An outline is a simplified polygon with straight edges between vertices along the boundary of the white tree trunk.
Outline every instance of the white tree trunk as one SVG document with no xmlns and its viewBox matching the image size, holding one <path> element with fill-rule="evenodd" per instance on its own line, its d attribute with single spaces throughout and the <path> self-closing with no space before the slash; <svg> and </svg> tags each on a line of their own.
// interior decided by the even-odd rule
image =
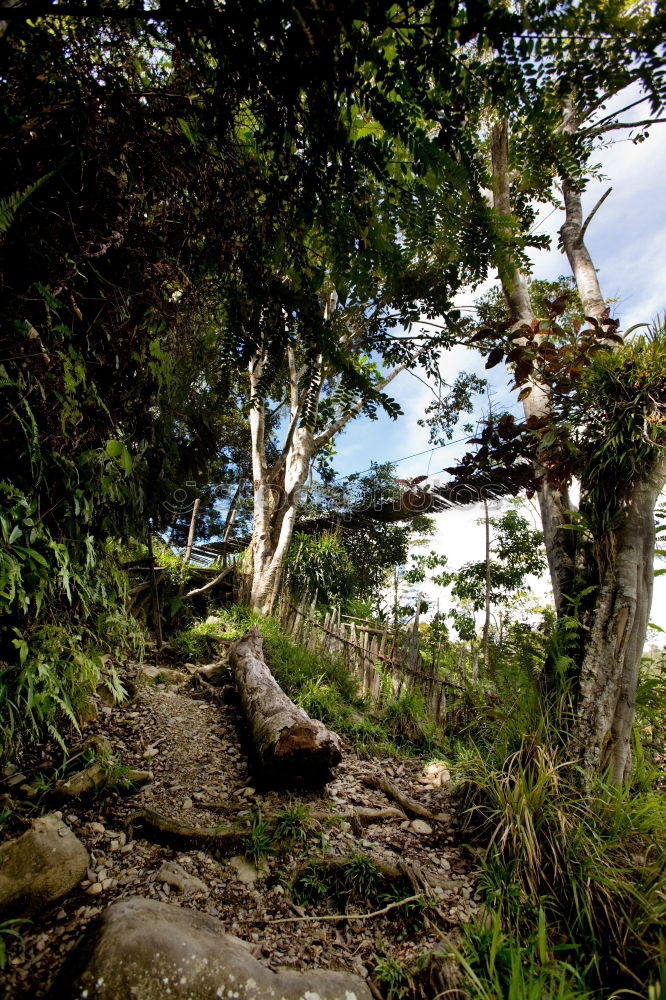
<svg viewBox="0 0 666 1000">
<path fill-rule="evenodd" d="M 294 432 L 292 444 L 286 459 L 284 474 L 284 485 L 277 483 L 267 483 L 257 489 L 255 483 L 255 523 L 252 542 L 253 548 L 251 605 L 264 613 L 271 613 L 278 593 L 284 562 L 293 532 L 303 487 L 307 480 L 315 450 L 312 434 L 307 428 L 301 427 Z"/>
<path fill-rule="evenodd" d="M 298 371 L 294 351 L 290 346 L 287 354 L 289 378 L 290 424 L 280 457 L 269 469 L 266 457 L 266 420 L 264 403 L 258 399 L 258 388 L 262 372 L 271 361 L 265 353 L 255 357 L 250 364 L 250 384 L 253 403 L 250 413 L 254 499 L 253 533 L 250 548 L 250 604 L 266 615 L 272 611 L 279 593 L 285 560 L 294 529 L 302 491 L 316 456 L 348 422 L 361 412 L 365 400 L 360 399 L 332 421 L 328 427 L 316 435 L 302 423 L 306 394 L 312 401 L 313 387 L 301 385 L 302 373 Z M 310 422 L 314 423 L 324 376 L 323 363 L 319 357 L 314 414 L 310 404 Z M 391 371 L 375 388 L 381 392 L 408 364 L 402 364 Z M 331 294 L 325 308 L 325 318 L 329 317 L 335 307 L 336 298 Z"/>
<path fill-rule="evenodd" d="M 543 467 L 537 461 L 534 474 L 539 480 L 537 492 L 555 607 L 561 612 L 563 595 L 566 591 L 566 581 L 572 578 L 572 561 L 569 549 L 567 533 L 563 526 L 570 520 L 570 499 L 566 488 L 556 488 L 545 480 Z M 493 128 L 491 136 L 491 149 L 493 176 L 493 204 L 500 217 L 509 220 L 512 214 L 510 190 L 508 123 L 504 119 Z M 535 318 L 526 277 L 511 259 L 503 259 L 499 266 L 500 277 L 510 313 L 517 318 L 516 326 L 531 325 Z M 530 394 L 522 401 L 526 418 L 547 416 L 551 410 L 547 390 L 533 381 Z"/>
</svg>

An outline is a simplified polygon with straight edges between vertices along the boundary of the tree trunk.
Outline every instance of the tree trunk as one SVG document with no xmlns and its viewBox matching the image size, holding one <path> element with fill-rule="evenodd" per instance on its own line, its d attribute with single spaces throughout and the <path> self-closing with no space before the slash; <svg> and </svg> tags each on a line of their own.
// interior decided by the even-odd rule
<svg viewBox="0 0 666 1000">
<path fill-rule="evenodd" d="M 543 467 L 536 461 L 534 472 L 539 482 L 537 493 L 555 607 L 558 614 L 563 612 L 563 595 L 568 593 L 568 582 L 573 579 L 573 562 L 570 549 L 571 535 L 564 527 L 570 520 L 571 501 L 566 487 L 556 488 L 545 480 Z M 510 191 L 508 123 L 504 119 L 493 128 L 491 136 L 491 149 L 493 176 L 493 204 L 501 218 L 510 219 L 512 214 Z M 499 273 L 509 310 L 517 318 L 516 326 L 533 323 L 535 318 L 526 277 L 509 257 L 499 263 Z M 540 384 L 531 383 L 531 392 L 523 402 L 525 417 L 543 417 L 551 411 L 548 393 Z"/>
<path fill-rule="evenodd" d="M 252 543 L 252 575 L 251 606 L 267 614 L 272 611 L 279 591 L 284 563 L 292 536 L 302 490 L 306 482 L 315 452 L 312 434 L 303 426 L 295 431 L 284 469 L 284 484 L 270 480 L 267 474 L 264 478 L 264 483 L 258 487 L 255 479 L 254 508 L 254 523 Z"/>
<path fill-rule="evenodd" d="M 263 644 L 257 628 L 253 626 L 248 633 L 231 647 L 230 660 L 244 711 L 252 732 L 254 746 L 268 781 L 279 786 L 292 785 L 320 786 L 331 780 L 331 769 L 341 761 L 341 745 L 339 737 L 320 722 L 312 719 L 289 699 L 274 679 L 263 658 Z"/>
<path fill-rule="evenodd" d="M 194 502 L 189 529 L 183 560 L 184 564 L 188 564 L 191 558 L 192 549 L 194 544 L 197 517 L 200 504 L 200 498 L 197 497 Z"/>
<path fill-rule="evenodd" d="M 489 659 L 489 641 L 491 597 L 491 570 L 490 557 L 491 553 L 490 540 L 490 524 L 487 500 L 484 498 L 483 503 L 484 509 L 485 531 L 485 589 L 483 639 L 482 641 L 484 666 L 487 672 L 493 673 Z M 478 652 L 477 655 L 477 664 L 478 662 Z"/>
<path fill-rule="evenodd" d="M 635 699 L 639 668 L 650 614 L 653 586 L 653 566 L 655 539 L 654 510 L 660 492 L 666 480 L 666 457 L 662 457 L 651 476 L 637 481 L 627 499 L 625 522 L 608 547 L 607 562 L 591 617 L 591 625 L 580 672 L 580 685 L 571 744 L 585 771 L 592 773 L 609 769 L 611 784 L 620 784 L 628 776 L 631 766 L 631 734 L 635 711 Z"/>
<path fill-rule="evenodd" d="M 570 748 L 588 774 L 609 770 L 611 782 L 618 785 L 627 778 L 631 765 L 630 746 L 638 673 L 651 608 L 655 535 L 654 508 L 666 478 L 666 457 L 657 460 L 651 474 L 636 481 L 624 500 L 625 522 L 605 543 L 595 603 L 586 619 L 586 640 L 578 664 L 577 685 Z M 575 532 L 566 532 L 565 525 L 570 521 L 572 505 L 566 490 L 556 489 L 543 479 L 538 491 L 545 543 L 558 616 L 566 613 L 563 597 L 577 598 L 576 558 L 571 543 Z M 562 184 L 566 218 L 560 233 L 586 315 L 604 323 L 605 306 L 596 271 L 584 241 L 585 232 L 603 197 L 584 222 L 579 186 L 564 177 Z M 508 162 L 508 133 L 505 121 L 494 128 L 491 141 L 495 206 L 500 216 L 511 216 Z M 505 259 L 500 262 L 500 273 L 509 308 L 521 321 L 530 321 L 529 291 L 515 265 Z M 549 397 L 542 387 L 534 385 L 524 404 L 526 416 L 549 414 Z M 571 133 L 576 127 L 570 104 L 564 103 L 562 130 Z"/>
<path fill-rule="evenodd" d="M 266 410 L 258 392 L 263 371 L 272 362 L 266 353 L 257 354 L 252 360 L 249 367 L 252 406 L 250 412 L 254 498 L 253 530 L 250 551 L 251 570 L 250 601 L 252 607 L 266 614 L 272 611 L 279 592 L 285 559 L 293 533 L 302 490 L 307 480 L 314 457 L 363 409 L 364 399 L 359 399 L 345 410 L 323 431 L 315 435 L 310 429 L 316 422 L 321 387 L 326 377 L 321 356 L 315 367 L 315 385 L 302 383 L 303 371 L 299 372 L 293 347 L 288 348 L 290 423 L 279 458 L 269 467 L 266 455 Z M 407 367 L 406 363 L 396 367 L 373 388 L 380 393 Z M 334 311 L 337 297 L 331 293 L 325 306 L 324 317 L 328 320 Z M 305 411 L 309 414 L 307 427 L 303 421 Z"/>
</svg>

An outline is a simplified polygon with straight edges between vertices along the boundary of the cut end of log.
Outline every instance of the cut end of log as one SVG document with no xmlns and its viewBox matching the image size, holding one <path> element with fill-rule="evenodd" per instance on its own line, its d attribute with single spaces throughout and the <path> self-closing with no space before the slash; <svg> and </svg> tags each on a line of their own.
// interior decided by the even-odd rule
<svg viewBox="0 0 666 1000">
<path fill-rule="evenodd" d="M 274 781 L 288 784 L 323 785 L 332 779 L 332 770 L 342 759 L 340 738 L 316 720 L 301 721 L 283 731 L 265 762 L 270 768 Z"/>
</svg>

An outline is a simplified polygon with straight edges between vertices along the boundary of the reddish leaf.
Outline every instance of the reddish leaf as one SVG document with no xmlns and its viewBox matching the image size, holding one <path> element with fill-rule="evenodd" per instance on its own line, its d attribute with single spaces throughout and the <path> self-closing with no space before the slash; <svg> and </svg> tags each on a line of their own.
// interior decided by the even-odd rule
<svg viewBox="0 0 666 1000">
<path fill-rule="evenodd" d="M 520 384 L 532 375 L 534 367 L 532 360 L 523 360 L 516 366 L 515 377 L 516 384 Z"/>
<path fill-rule="evenodd" d="M 427 475 L 424 475 L 416 477 L 411 481 L 411 485 L 416 485 L 426 480 L 428 477 Z"/>
<path fill-rule="evenodd" d="M 571 299 L 571 294 L 568 290 L 558 295 L 551 305 L 551 311 L 556 315 L 560 315 L 566 308 Z"/>
<path fill-rule="evenodd" d="M 520 402 L 527 398 L 531 394 L 532 390 L 532 386 L 525 386 L 520 392 L 518 397 L 518 401 Z"/>
<path fill-rule="evenodd" d="M 476 343 L 485 339 L 495 336 L 495 330 L 488 327 L 485 327 L 479 331 L 470 338 L 470 343 Z"/>
<path fill-rule="evenodd" d="M 491 351 L 486 362 L 485 368 L 489 369 L 494 367 L 501 362 L 504 356 L 504 348 L 497 347 Z"/>
<path fill-rule="evenodd" d="M 578 318 L 574 318 L 573 322 L 573 326 L 575 333 L 579 333 L 579 332 L 581 328 L 581 322 Z"/>
</svg>

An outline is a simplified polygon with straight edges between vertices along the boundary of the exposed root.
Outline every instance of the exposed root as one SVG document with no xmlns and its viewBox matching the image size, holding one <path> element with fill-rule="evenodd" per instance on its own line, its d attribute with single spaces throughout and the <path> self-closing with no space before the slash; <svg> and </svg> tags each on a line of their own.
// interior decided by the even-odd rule
<svg viewBox="0 0 666 1000">
<path fill-rule="evenodd" d="M 122 767 L 114 764 L 112 757 L 113 750 L 110 742 L 103 736 L 92 736 L 76 751 L 76 758 L 93 749 L 98 758 L 79 771 L 67 778 L 56 782 L 48 797 L 52 802 L 59 803 L 106 788 L 125 788 L 145 784 L 153 778 L 152 772 Z"/>
<path fill-rule="evenodd" d="M 247 835 L 247 828 L 231 825 L 225 827 L 205 828 L 192 827 L 150 810 L 143 809 L 130 815 L 124 824 L 129 836 L 133 838 L 137 830 L 148 840 L 169 846 L 205 849 L 214 854 L 232 854 L 242 849 L 244 839 Z"/>
<path fill-rule="evenodd" d="M 363 780 L 364 784 L 369 787 L 381 791 L 398 804 L 408 815 L 429 820 L 437 820 L 438 817 L 417 801 L 399 790 L 393 783 L 386 778 L 378 775 L 368 775 Z"/>
</svg>

